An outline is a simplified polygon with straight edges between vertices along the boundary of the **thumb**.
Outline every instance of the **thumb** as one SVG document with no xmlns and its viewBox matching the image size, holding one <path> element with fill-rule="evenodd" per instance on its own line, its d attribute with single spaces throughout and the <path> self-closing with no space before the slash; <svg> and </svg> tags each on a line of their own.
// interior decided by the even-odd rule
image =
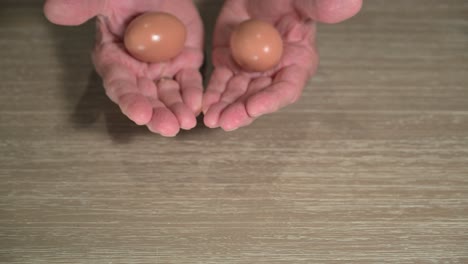
<svg viewBox="0 0 468 264">
<path fill-rule="evenodd" d="M 48 20 L 54 24 L 70 26 L 79 25 L 84 23 L 97 15 L 102 13 L 105 8 L 105 0 L 46 0 L 44 7 L 44 13 Z"/>
<path fill-rule="evenodd" d="M 295 7 L 301 15 L 305 17 L 319 22 L 326 23 L 337 23 L 345 20 L 350 18 L 355 15 L 359 12 L 362 6 L 362 0 L 295 0 Z"/>
</svg>

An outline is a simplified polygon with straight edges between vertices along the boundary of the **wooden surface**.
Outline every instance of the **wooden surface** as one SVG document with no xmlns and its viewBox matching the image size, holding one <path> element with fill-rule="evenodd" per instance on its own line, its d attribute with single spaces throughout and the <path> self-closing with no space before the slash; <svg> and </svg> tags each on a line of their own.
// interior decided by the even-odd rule
<svg viewBox="0 0 468 264">
<path fill-rule="evenodd" d="M 348 22 L 334 26 L 320 26 L 319 39 L 321 66 L 299 103 L 275 114 L 262 118 L 249 127 L 230 133 L 200 127 L 170 139 L 154 135 L 126 120 L 105 96 L 99 81 L 92 71 L 89 55 L 93 40 L 93 23 L 73 28 L 62 28 L 48 24 L 41 14 L 40 1 L 7 0 L 0 7 L 0 263 L 346 263 L 468 263 L 468 2 L 463 0 L 437 1 L 376 0 L 366 1 L 362 14 Z M 212 22 L 221 1 L 206 0 L 199 6 Z"/>
</svg>

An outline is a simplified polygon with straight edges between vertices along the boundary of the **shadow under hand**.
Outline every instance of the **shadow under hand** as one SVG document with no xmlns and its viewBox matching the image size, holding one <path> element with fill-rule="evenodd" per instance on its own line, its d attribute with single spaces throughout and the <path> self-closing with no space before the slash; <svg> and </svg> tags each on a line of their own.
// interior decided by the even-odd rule
<svg viewBox="0 0 468 264">
<path fill-rule="evenodd" d="M 206 87 L 212 72 L 213 68 L 211 61 L 212 61 L 211 53 L 212 49 L 212 39 L 217 18 L 224 4 L 224 1 L 199 0 L 195 2 L 201 17 L 203 21 L 205 34 L 205 42 L 204 53 L 205 57 L 204 62 L 200 70 L 203 78 L 204 83 L 204 87 Z M 201 115 L 197 117 L 197 126 L 193 129 L 189 131 L 182 130 L 177 137 L 184 140 L 190 138 L 195 135 L 214 133 L 216 130 L 208 128 L 204 124 L 204 117 L 202 113 Z"/>
<path fill-rule="evenodd" d="M 121 143 L 129 143 L 136 134 L 149 134 L 150 132 L 144 127 L 137 126 L 125 116 L 121 112 L 118 106 L 115 104 L 106 96 L 104 88 L 102 86 L 102 81 L 99 75 L 93 70 L 89 75 L 88 82 L 85 90 L 75 107 L 73 114 L 71 116 L 70 120 L 76 129 L 84 129 L 92 127 L 95 123 L 99 123 L 100 117 L 104 117 L 107 132 L 114 142 Z"/>
<path fill-rule="evenodd" d="M 223 1 L 198 0 L 200 1 L 196 1 L 198 9 L 202 18 L 204 24 L 205 36 L 205 63 L 202 69 L 202 73 L 205 85 L 205 88 L 210 76 L 213 69 L 211 61 L 212 61 L 211 53 L 212 49 L 212 44 L 214 29 L 216 24 L 217 18 L 225 2 Z"/>
<path fill-rule="evenodd" d="M 128 143 L 137 134 L 150 134 L 146 127 L 139 127 L 121 113 L 120 109 L 106 96 L 100 76 L 95 72 L 91 60 L 91 54 L 95 38 L 95 21 L 91 20 L 83 25 L 76 27 L 61 27 L 47 22 L 55 47 L 57 59 L 61 65 L 60 78 L 61 87 L 60 88 L 63 92 L 64 98 L 67 103 L 75 106 L 69 120 L 73 128 L 78 129 L 99 129 L 100 118 L 104 117 L 105 125 L 109 135 L 116 143 Z"/>
<path fill-rule="evenodd" d="M 105 96 L 103 89 L 100 86 L 101 79 L 95 71 L 92 71 L 89 76 L 88 83 L 85 91 L 75 108 L 70 120 L 76 128 L 86 128 L 97 122 L 103 110 L 103 106 L 108 100 Z"/>
</svg>

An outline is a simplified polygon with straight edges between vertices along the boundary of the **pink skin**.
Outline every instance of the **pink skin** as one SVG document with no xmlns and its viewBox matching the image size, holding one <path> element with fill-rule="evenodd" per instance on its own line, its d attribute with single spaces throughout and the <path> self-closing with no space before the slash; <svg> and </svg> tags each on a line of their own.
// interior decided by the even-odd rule
<svg viewBox="0 0 468 264">
<path fill-rule="evenodd" d="M 199 69 L 203 61 L 203 25 L 197 10 L 192 1 L 182 0 L 140 0 L 136 1 L 124 0 L 46 0 L 44 8 L 45 15 L 51 22 L 61 25 L 79 25 L 92 18 L 97 16 L 97 39 L 92 58 L 97 71 L 103 79 L 105 90 L 110 99 L 121 107 L 122 112 L 139 125 L 146 125 L 151 131 L 166 136 L 174 136 L 182 129 L 192 129 L 196 124 L 196 116 L 201 112 L 203 88 L 201 75 Z M 147 11 L 160 11 L 170 13 L 178 17 L 186 25 L 188 34 L 185 48 L 179 56 L 168 62 L 153 64 L 143 63 L 130 56 L 125 50 L 123 43 L 123 37 L 126 26 L 136 16 Z"/>
<path fill-rule="evenodd" d="M 315 45 L 315 22 L 336 23 L 354 16 L 360 9 L 362 4 L 362 0 L 227 0 L 218 19 L 215 31 L 213 46 L 213 63 L 215 68 L 203 98 L 203 111 L 205 115 L 205 124 L 212 128 L 220 127 L 228 132 L 250 124 L 258 117 L 273 112 L 298 100 L 307 81 L 314 73 L 318 64 L 318 57 Z M 237 24 L 252 18 L 264 20 L 269 22 L 276 26 L 283 38 L 284 44 L 284 52 L 282 60 L 278 66 L 268 72 L 258 73 L 247 72 L 239 67 L 231 58 L 229 45 L 231 32 Z"/>
<path fill-rule="evenodd" d="M 97 16 L 98 36 L 93 56 L 93 60 L 97 71 L 103 78 L 106 92 L 110 99 L 119 105 L 123 113 L 139 125 L 146 125 L 151 131 L 166 136 L 175 136 L 181 129 L 192 129 L 196 124 L 196 117 L 202 110 L 205 114 L 205 124 L 210 127 L 221 127 L 228 132 L 249 124 L 257 117 L 277 110 L 298 100 L 306 81 L 315 71 L 319 60 L 315 47 L 315 22 L 337 23 L 355 15 L 361 8 L 362 0 L 227 0 L 216 25 L 214 40 L 213 61 L 215 68 L 202 102 L 202 79 L 199 69 L 203 60 L 203 26 L 198 13 L 191 0 L 47 0 L 44 8 L 45 15 L 51 22 L 61 25 L 79 25 Z M 173 14 L 181 19 L 187 27 L 188 35 L 185 49 L 177 58 L 165 63 L 151 64 L 143 63 L 129 56 L 123 46 L 122 38 L 126 26 L 136 15 L 148 11 L 163 11 Z M 231 59 L 229 47 L 230 35 L 235 25 L 250 18 L 262 19 L 275 25 L 284 38 L 285 50 L 281 63 L 273 70 L 262 73 L 253 73 L 242 70 Z"/>
</svg>

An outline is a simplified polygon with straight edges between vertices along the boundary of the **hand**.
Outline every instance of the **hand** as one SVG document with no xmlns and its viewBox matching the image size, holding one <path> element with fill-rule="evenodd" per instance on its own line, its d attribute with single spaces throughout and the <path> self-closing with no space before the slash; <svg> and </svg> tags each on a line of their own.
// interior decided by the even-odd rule
<svg viewBox="0 0 468 264">
<path fill-rule="evenodd" d="M 318 64 L 318 57 L 315 45 L 315 22 L 336 23 L 355 15 L 361 7 L 361 0 L 227 0 L 218 19 L 215 31 L 213 46 L 213 58 L 214 70 L 203 99 L 203 111 L 205 115 L 205 124 L 210 128 L 220 127 L 227 131 L 231 131 L 243 126 L 249 125 L 256 118 L 262 115 L 274 112 L 298 100 L 307 81 L 314 73 Z M 284 43 L 284 52 L 282 60 L 277 67 L 269 71 L 261 73 L 251 73 L 240 68 L 233 60 L 230 53 L 230 36 L 235 26 L 244 21 L 252 18 L 264 20 L 274 24 L 282 36 Z"/>
<path fill-rule="evenodd" d="M 196 124 L 196 116 L 201 112 L 202 96 L 203 91 L 201 75 L 199 69 L 203 62 L 203 26 L 197 10 L 192 1 L 182 0 L 140 0 L 136 1 L 122 0 L 47 0 L 44 7 L 45 15 L 51 22 L 62 25 L 79 25 L 96 16 L 97 16 L 97 41 L 92 57 L 97 71 L 103 79 L 105 90 L 110 99 L 119 105 L 122 111 L 126 115 L 138 125 L 146 125 L 151 131 L 166 136 L 175 136 L 181 129 L 192 129 Z M 126 26 L 135 16 L 148 11 L 160 11 L 170 13 L 178 17 L 187 27 L 187 36 L 186 47 L 180 55 L 169 62 L 152 64 L 140 62 L 129 55 L 126 51 L 123 44 L 123 37 Z"/>
</svg>

